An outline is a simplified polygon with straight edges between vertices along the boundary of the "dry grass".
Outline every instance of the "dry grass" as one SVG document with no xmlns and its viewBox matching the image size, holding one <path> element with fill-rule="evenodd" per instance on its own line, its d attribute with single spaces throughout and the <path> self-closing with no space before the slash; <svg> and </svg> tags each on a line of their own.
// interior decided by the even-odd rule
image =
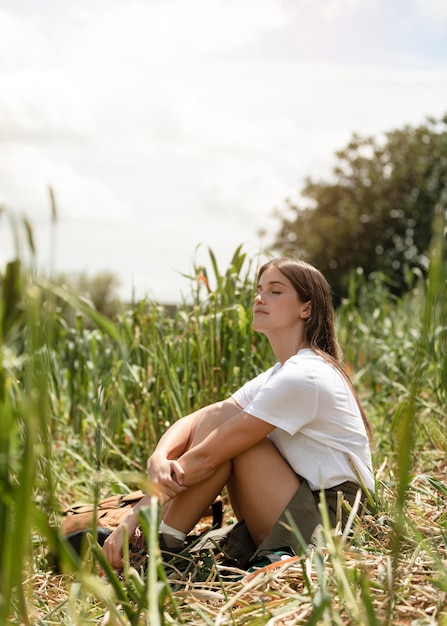
<svg viewBox="0 0 447 626">
<path fill-rule="evenodd" d="M 311 623 L 328 624 L 361 624 L 426 625 L 447 623 L 447 574 L 446 529 L 447 521 L 445 499 L 422 473 L 416 475 L 410 486 L 407 504 L 405 537 L 401 538 L 399 553 L 393 556 L 394 529 L 389 511 L 373 516 L 366 516 L 357 521 L 351 545 L 345 549 L 339 542 L 340 537 L 334 536 L 332 547 L 319 548 L 307 557 L 295 557 L 248 574 L 234 568 L 233 573 L 240 576 L 237 580 L 225 581 L 214 565 L 201 572 L 199 563 L 187 576 L 171 575 L 172 598 L 165 598 L 165 623 L 180 623 L 174 616 L 173 601 L 184 624 L 260 624 L 282 626 Z M 94 595 L 83 596 L 74 576 L 62 576 L 40 571 L 28 581 L 33 594 L 28 598 L 32 623 L 46 625 L 67 623 L 104 625 L 115 623 L 128 624 L 123 616 L 121 623 L 114 621 Z M 447 485 L 447 460 L 438 453 L 424 460 L 431 466 L 430 477 Z M 393 488 L 385 488 L 385 496 L 392 502 Z M 320 609 L 321 614 L 317 622 L 311 620 Z M 143 614 L 139 623 L 146 623 Z"/>
</svg>

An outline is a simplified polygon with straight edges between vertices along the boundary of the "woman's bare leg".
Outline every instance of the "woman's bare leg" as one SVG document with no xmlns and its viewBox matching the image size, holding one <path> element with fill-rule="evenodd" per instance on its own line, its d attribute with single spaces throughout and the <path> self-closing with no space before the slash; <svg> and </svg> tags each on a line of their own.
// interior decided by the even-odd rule
<svg viewBox="0 0 447 626">
<path fill-rule="evenodd" d="M 217 468 L 213 475 L 204 482 L 194 485 L 178 495 L 167 504 L 164 511 L 163 520 L 170 526 L 187 534 L 192 530 L 207 509 L 221 491 L 227 482 L 231 471 L 231 462 L 228 461 Z"/>
<path fill-rule="evenodd" d="M 230 476 L 232 466 L 231 461 L 227 461 L 218 467 L 212 476 L 205 481 L 189 488 L 184 492 L 178 495 L 163 508 L 163 520 L 168 525 L 187 534 L 192 530 L 203 514 L 226 484 Z M 189 448 L 193 447 L 199 443 L 224 420 L 238 413 L 240 409 L 227 401 L 219 405 L 212 405 L 200 421 L 192 436 Z"/>
<path fill-rule="evenodd" d="M 177 496 L 166 505 L 163 518 L 167 525 L 186 533 L 190 532 L 205 511 L 226 484 L 234 512 L 238 519 L 244 519 L 255 543 L 259 545 L 268 534 L 301 483 L 293 470 L 270 441 L 265 439 L 256 445 L 218 467 L 215 472 L 209 479 L 190 488 Z M 214 405 L 204 416 L 198 425 L 190 443 L 190 448 L 202 441 L 221 421 L 234 415 L 240 410 L 229 402 L 220 406 Z"/>
<path fill-rule="evenodd" d="M 301 483 L 292 469 L 275 447 L 267 438 L 254 446 L 234 458 L 232 462 L 232 473 L 227 485 L 233 510 L 238 519 L 244 519 L 253 540 L 257 546 L 264 540 L 284 510 Z"/>
</svg>

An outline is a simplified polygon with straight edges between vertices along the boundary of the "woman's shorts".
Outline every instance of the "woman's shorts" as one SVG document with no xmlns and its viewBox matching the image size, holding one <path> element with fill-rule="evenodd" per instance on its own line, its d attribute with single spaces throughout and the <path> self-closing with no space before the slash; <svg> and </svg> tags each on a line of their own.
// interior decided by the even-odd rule
<svg viewBox="0 0 447 626">
<path fill-rule="evenodd" d="M 254 543 L 243 519 L 231 528 L 222 544 L 226 556 L 236 561 L 243 568 L 260 559 L 267 553 L 283 549 L 290 550 L 292 554 L 300 550 L 300 546 L 305 547 L 314 543 L 323 523 L 319 506 L 321 498 L 321 491 L 312 491 L 306 480 L 301 478 L 301 484 L 268 535 L 258 547 Z M 347 515 L 340 503 L 342 499 L 352 505 L 360 488 L 356 483 L 348 481 L 324 491 L 326 504 L 330 522 L 333 528 L 339 520 L 342 526 L 346 523 Z M 296 528 L 291 528 L 291 518 Z"/>
</svg>

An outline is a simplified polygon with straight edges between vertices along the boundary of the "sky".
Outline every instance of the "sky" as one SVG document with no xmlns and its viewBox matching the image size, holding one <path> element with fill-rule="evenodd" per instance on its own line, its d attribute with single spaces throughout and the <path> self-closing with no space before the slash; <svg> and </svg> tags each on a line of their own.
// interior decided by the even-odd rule
<svg viewBox="0 0 447 626">
<path fill-rule="evenodd" d="M 287 215 L 286 198 L 297 201 L 306 177 L 327 181 L 335 164 L 335 152 L 345 147 L 353 133 L 377 136 L 406 124 L 419 125 L 429 116 L 440 117 L 447 113 L 447 2 L 443 0 L 87 0 L 0 0 L 0 207 L 8 211 L 0 214 L 0 267 L 15 255 L 15 243 L 9 218 L 26 216 L 33 228 L 37 267 L 45 273 L 84 272 L 92 276 L 106 270 L 118 276 L 122 299 L 146 297 L 162 302 L 180 302 L 190 291 L 190 282 L 182 274 L 191 274 L 195 264 L 208 262 L 208 248 L 214 253 L 223 272 L 239 244 L 251 256 L 270 246 L 281 223 L 273 214 Z M 54 190 L 58 220 L 52 226 L 48 186 Z"/>
</svg>

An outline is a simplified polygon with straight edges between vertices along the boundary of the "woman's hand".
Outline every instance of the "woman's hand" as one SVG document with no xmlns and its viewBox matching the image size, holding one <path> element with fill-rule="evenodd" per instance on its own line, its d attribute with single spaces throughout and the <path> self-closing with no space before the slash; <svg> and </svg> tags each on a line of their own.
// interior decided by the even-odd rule
<svg viewBox="0 0 447 626">
<path fill-rule="evenodd" d="M 184 471 L 181 465 L 175 460 L 171 460 L 154 454 L 148 459 L 147 466 L 147 476 L 150 488 L 154 490 L 161 501 L 164 504 L 187 489 L 183 484 L 184 476 Z"/>
<path fill-rule="evenodd" d="M 116 569 L 121 568 L 123 563 L 122 559 L 125 528 L 127 529 L 126 535 L 128 541 L 132 538 L 138 525 L 138 519 L 135 511 L 132 511 L 120 524 L 107 538 L 104 543 L 102 549 L 105 556 L 111 565 Z"/>
</svg>

